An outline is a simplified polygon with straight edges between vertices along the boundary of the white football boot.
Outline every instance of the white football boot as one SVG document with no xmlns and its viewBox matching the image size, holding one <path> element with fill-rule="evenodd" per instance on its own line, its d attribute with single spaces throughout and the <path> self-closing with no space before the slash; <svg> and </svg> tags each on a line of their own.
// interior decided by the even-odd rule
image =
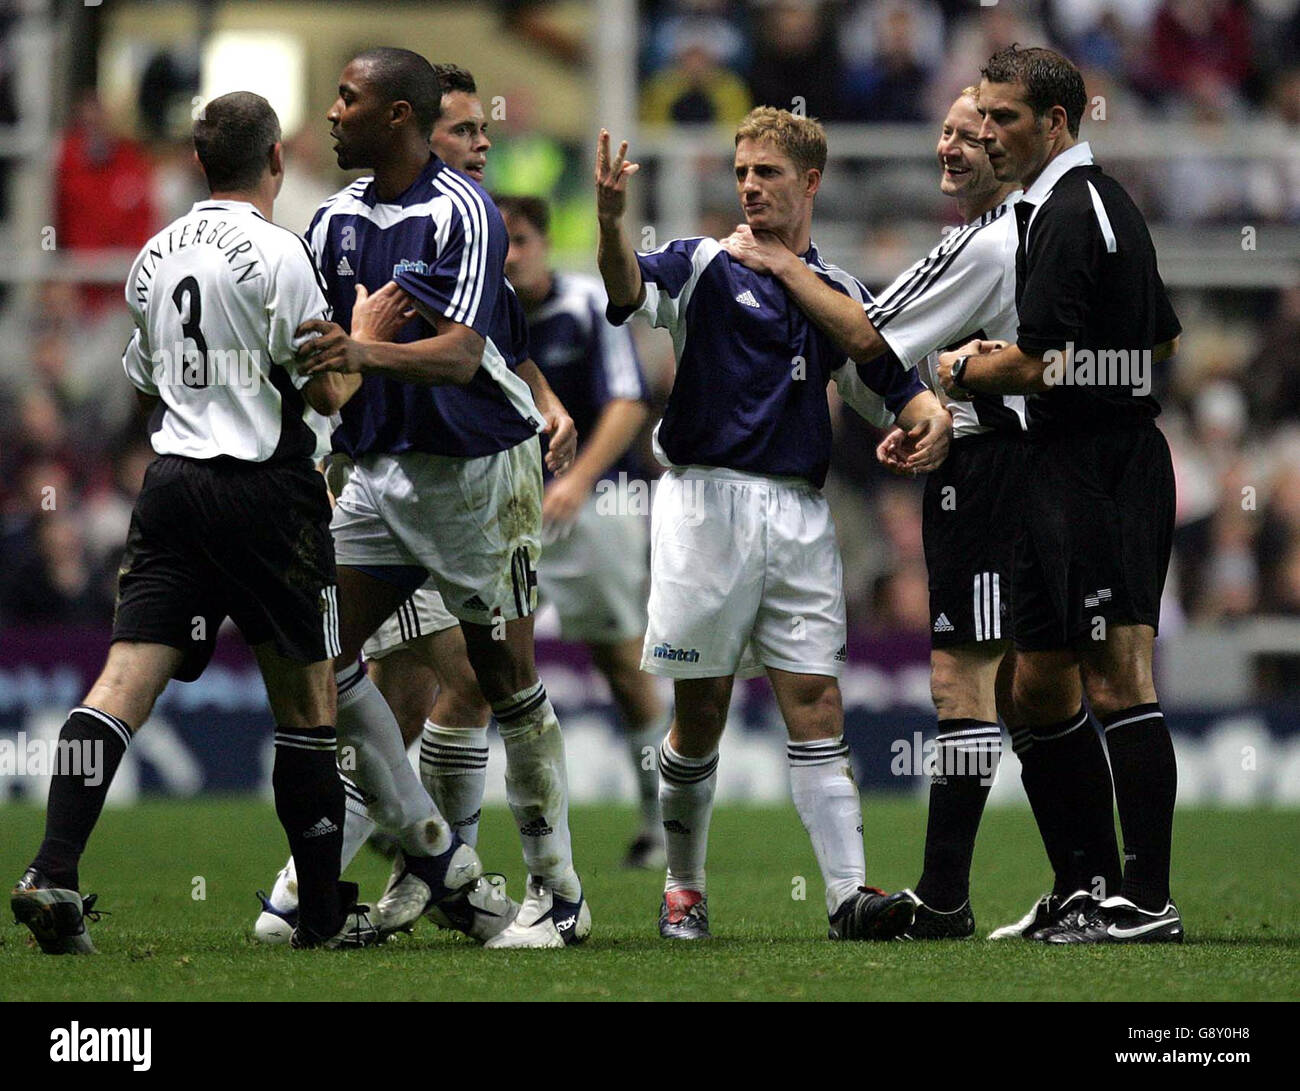
<svg viewBox="0 0 1300 1091">
<path fill-rule="evenodd" d="M 591 929 L 591 914 L 587 903 L 581 892 L 576 903 L 562 898 L 543 885 L 541 878 L 530 875 L 527 886 L 527 894 L 513 922 L 506 928 L 485 943 L 485 947 L 495 949 L 560 948 L 581 943 L 589 936 Z"/>
<path fill-rule="evenodd" d="M 269 944 L 287 944 L 298 922 L 298 887 L 294 862 L 291 858 L 278 874 L 269 897 L 261 890 L 256 892 L 264 908 L 255 922 L 254 934 L 258 941 Z"/>
</svg>

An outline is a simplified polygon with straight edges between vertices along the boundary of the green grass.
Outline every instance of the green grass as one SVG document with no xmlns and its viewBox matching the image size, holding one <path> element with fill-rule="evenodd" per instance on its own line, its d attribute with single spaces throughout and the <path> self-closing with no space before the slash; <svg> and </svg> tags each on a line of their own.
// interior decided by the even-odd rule
<svg viewBox="0 0 1300 1091">
<path fill-rule="evenodd" d="M 101 955 L 86 959 L 43 957 L 8 920 L 0 928 L 0 1000 L 324 1000 L 328 999 L 775 1000 L 1249 1000 L 1300 999 L 1300 811 L 1180 811 L 1176 823 L 1175 890 L 1190 938 L 1181 948 L 1048 949 L 1029 943 L 834 944 L 827 941 L 821 879 L 793 808 L 719 807 L 714 817 L 710 861 L 710 906 L 715 942 L 671 945 L 656 937 L 659 877 L 617 867 L 632 820 L 630 807 L 579 807 L 572 814 L 579 863 L 594 916 L 594 935 L 584 947 L 562 952 L 490 952 L 426 925 L 376 951 L 299 952 L 261 947 L 251 939 L 256 887 L 268 888 L 281 861 L 282 840 L 269 803 L 236 798 L 154 803 L 105 813 L 82 865 L 83 883 L 112 914 L 91 928 Z M 973 894 L 980 935 L 1021 915 L 1044 887 L 1045 863 L 1028 811 L 996 810 L 987 814 L 975 858 Z M 869 881 L 892 889 L 913 884 L 918 876 L 925 815 L 919 803 L 866 800 Z M 43 819 L 38 809 L 0 807 L 0 876 L 17 878 L 39 840 Z M 480 848 L 488 867 L 505 871 L 517 896 L 523 879 L 517 839 L 506 810 L 486 811 Z M 364 849 L 351 874 L 375 897 L 387 874 L 388 863 Z M 206 900 L 192 898 L 196 876 L 205 880 Z M 806 899 L 792 898 L 798 875 L 806 880 Z"/>
</svg>

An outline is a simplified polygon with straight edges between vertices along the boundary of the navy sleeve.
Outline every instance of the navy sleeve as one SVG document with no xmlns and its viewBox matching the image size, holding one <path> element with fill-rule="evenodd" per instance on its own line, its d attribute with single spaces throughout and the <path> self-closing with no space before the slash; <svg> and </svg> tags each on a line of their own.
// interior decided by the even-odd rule
<svg viewBox="0 0 1300 1091">
<path fill-rule="evenodd" d="M 447 241 L 427 272 L 406 269 L 398 273 L 395 280 L 412 298 L 425 317 L 440 316 L 471 328 L 484 337 L 488 336 L 499 293 L 504 290 L 504 257 L 508 246 L 503 220 L 495 207 L 473 192 L 467 192 L 456 201 L 456 212 L 451 218 Z"/>
</svg>

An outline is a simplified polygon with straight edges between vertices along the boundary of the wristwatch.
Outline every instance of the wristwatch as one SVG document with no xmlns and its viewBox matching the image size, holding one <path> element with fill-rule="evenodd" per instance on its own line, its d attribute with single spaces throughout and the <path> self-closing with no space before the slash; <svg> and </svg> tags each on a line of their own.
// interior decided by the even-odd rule
<svg viewBox="0 0 1300 1091">
<path fill-rule="evenodd" d="M 960 389 L 964 392 L 970 393 L 966 387 L 961 383 L 967 363 L 970 358 L 970 355 L 961 355 L 954 362 L 951 369 L 951 385 Z"/>
</svg>

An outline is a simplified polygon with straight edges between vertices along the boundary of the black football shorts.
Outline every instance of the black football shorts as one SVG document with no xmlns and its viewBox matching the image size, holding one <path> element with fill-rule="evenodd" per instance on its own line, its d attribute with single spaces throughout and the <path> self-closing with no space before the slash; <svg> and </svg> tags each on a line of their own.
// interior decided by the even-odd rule
<svg viewBox="0 0 1300 1091">
<path fill-rule="evenodd" d="M 210 660 L 220 624 L 229 615 L 250 645 L 271 642 L 280 655 L 303 664 L 325 660 L 338 653 L 336 573 L 333 543 L 329 531 L 331 512 L 324 479 L 307 460 L 269 464 L 222 458 L 202 461 L 164 454 L 149 465 L 132 517 L 120 573 L 113 639 L 158 643 L 182 649 L 187 655 L 174 677 L 186 682 L 198 678 Z"/>
<path fill-rule="evenodd" d="M 1160 603 L 1171 555 L 1175 512 L 1175 483 L 1170 452 L 1163 433 L 1151 421 L 1108 430 L 1040 435 L 1026 445 L 1025 508 L 1016 550 L 1014 636 L 1018 649 L 1050 650 L 1068 647 L 1083 639 L 1096 638 L 1109 623 L 1147 624 L 1158 630 Z"/>
<path fill-rule="evenodd" d="M 1015 536 L 1020 516 L 1023 436 L 1009 432 L 996 431 L 955 439 L 945 462 L 927 478 L 922 509 L 924 550 L 929 577 L 932 646 L 936 648 L 1008 640 L 1012 638 L 1013 598 L 1012 576 Z"/>
</svg>

